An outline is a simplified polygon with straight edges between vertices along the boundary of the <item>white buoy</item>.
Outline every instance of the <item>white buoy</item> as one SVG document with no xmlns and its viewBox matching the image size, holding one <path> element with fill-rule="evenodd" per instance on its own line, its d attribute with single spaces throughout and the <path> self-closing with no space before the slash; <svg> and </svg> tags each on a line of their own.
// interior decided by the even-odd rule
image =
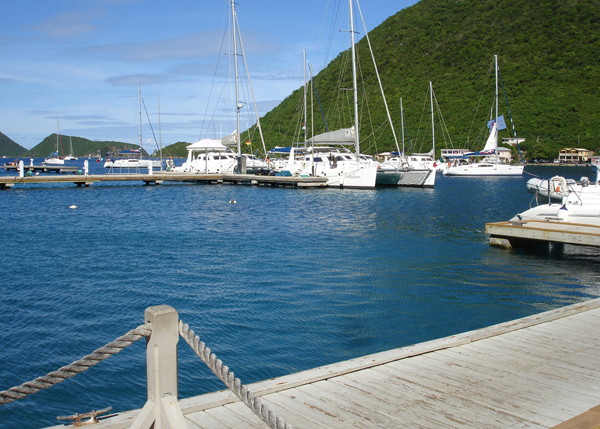
<svg viewBox="0 0 600 429">
<path fill-rule="evenodd" d="M 78 207 L 78 206 L 74 204 L 70 206 L 69 205 L 69 209 L 77 209 Z"/>
</svg>

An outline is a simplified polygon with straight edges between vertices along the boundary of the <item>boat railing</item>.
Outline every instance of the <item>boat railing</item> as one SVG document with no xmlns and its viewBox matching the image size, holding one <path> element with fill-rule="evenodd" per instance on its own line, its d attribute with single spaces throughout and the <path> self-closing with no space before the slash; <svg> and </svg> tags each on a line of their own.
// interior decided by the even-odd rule
<svg viewBox="0 0 600 429">
<path fill-rule="evenodd" d="M 272 429 L 292 429 L 291 425 L 285 423 L 283 419 L 270 410 L 266 404 L 240 381 L 188 326 L 181 321 L 176 310 L 166 305 L 147 308 L 144 313 L 145 323 L 81 359 L 48 374 L 4 391 L 0 391 L 0 405 L 10 403 L 46 388 L 50 387 L 87 370 L 142 338 L 146 338 L 147 384 L 147 401 L 130 428 L 147 429 L 157 426 L 179 429 L 187 427 L 178 399 L 177 357 L 177 344 L 180 336 L 185 340 L 199 357 L 224 384 L 247 406 Z M 93 422 L 99 413 L 109 411 L 110 407 L 100 411 L 67 417 L 75 420 L 77 426 L 90 423 L 86 422 L 79 423 L 80 418 L 89 415 Z"/>
</svg>

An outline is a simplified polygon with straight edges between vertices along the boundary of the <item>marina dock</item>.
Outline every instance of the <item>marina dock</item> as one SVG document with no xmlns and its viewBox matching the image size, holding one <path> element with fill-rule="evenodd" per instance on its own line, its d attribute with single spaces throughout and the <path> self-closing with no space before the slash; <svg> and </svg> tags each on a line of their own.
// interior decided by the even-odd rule
<svg viewBox="0 0 600 429">
<path fill-rule="evenodd" d="M 490 245 L 507 248 L 522 247 L 539 243 L 558 243 L 600 247 L 600 227 L 587 224 L 579 224 L 562 222 L 531 220 L 512 222 L 508 221 L 504 222 L 487 223 L 485 229 L 486 234 L 490 234 Z"/>
<path fill-rule="evenodd" d="M 271 186 L 304 188 L 309 187 L 322 187 L 326 185 L 327 179 L 323 177 L 299 177 L 277 176 L 267 176 L 244 174 L 207 174 L 160 172 L 154 172 L 150 174 L 143 174 L 139 173 L 125 174 L 83 175 L 79 174 L 69 175 L 44 175 L 20 177 L 16 176 L 0 176 L 0 189 L 11 188 L 18 185 L 27 184 L 70 183 L 79 186 L 89 186 L 97 182 L 142 182 L 147 185 L 157 185 L 166 182 L 211 183 L 221 183 Z"/>
<path fill-rule="evenodd" d="M 600 371 L 597 364 L 600 351 L 600 298 L 489 327 L 330 365 L 248 385 L 249 389 L 288 424 L 296 428 L 482 428 L 491 429 L 522 428 L 591 429 L 600 426 Z M 175 427 L 200 428 L 263 428 L 268 427 L 229 390 L 179 400 L 183 418 Z M 129 428 L 141 410 L 111 414 L 91 427 L 106 429 Z M 236 367 L 234 362 L 224 363 Z"/>
</svg>

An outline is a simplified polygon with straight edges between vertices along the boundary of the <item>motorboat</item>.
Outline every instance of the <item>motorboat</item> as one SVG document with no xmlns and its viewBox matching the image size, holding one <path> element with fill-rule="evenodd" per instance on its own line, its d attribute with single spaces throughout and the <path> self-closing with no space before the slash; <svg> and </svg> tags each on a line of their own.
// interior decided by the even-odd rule
<svg viewBox="0 0 600 429">
<path fill-rule="evenodd" d="M 142 159 L 130 158 L 132 159 L 113 159 L 115 160 L 108 159 L 105 161 L 104 166 L 106 168 L 133 169 L 148 169 L 151 165 L 153 169 L 154 168 L 161 168 L 162 164 L 160 160 L 156 160 Z"/>
<path fill-rule="evenodd" d="M 600 226 L 600 187 L 597 176 L 595 183 L 583 180 L 579 184 L 569 185 L 566 179 L 561 176 L 556 176 L 548 181 L 551 187 L 555 187 L 553 192 L 558 196 L 562 196 L 561 201 L 557 203 L 540 204 L 514 216 L 510 221 L 515 222 L 533 220 L 582 224 Z"/>
<path fill-rule="evenodd" d="M 238 159 L 235 152 L 231 149 L 223 145 L 220 140 L 207 139 L 203 139 L 186 147 L 188 153 L 186 161 L 181 166 L 172 168 L 172 172 L 187 172 L 203 174 L 233 174 L 238 166 Z"/>
<path fill-rule="evenodd" d="M 585 192 L 596 192 L 596 186 L 590 186 L 591 183 L 588 177 L 582 177 L 578 182 L 573 179 L 567 179 L 561 176 L 555 176 L 549 179 L 533 178 L 529 179 L 526 185 L 528 192 L 535 195 L 540 202 L 550 202 L 559 203 L 567 194 L 569 190 L 580 193 Z"/>
</svg>

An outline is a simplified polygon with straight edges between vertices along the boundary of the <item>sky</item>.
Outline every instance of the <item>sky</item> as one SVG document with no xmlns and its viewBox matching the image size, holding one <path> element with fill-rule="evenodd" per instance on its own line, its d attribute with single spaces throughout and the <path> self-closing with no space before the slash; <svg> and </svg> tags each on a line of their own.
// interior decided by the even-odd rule
<svg viewBox="0 0 600 429">
<path fill-rule="evenodd" d="M 201 138 L 230 134 L 235 130 L 235 94 L 233 83 L 233 45 L 230 41 L 230 2 L 221 0 L 25 0 L 18 2 L 3 2 L 0 16 L 0 131 L 29 150 L 53 132 L 100 141 L 116 141 L 139 144 L 141 115 L 143 145 L 150 153 L 160 139 L 164 146 L 180 141 L 193 142 Z M 316 74 L 341 52 L 350 47 L 348 4 L 347 0 L 236 0 L 235 7 L 255 102 L 261 117 L 304 83 L 304 50 L 308 67 Z M 359 5 L 368 32 L 402 9 L 415 4 L 416 0 L 371 0 Z M 240 102 L 243 114 L 239 129 L 244 130 L 255 122 L 252 95 L 248 90 L 246 74 L 238 47 L 238 62 L 240 66 Z M 360 15 L 355 10 L 357 38 L 364 36 Z M 138 95 L 139 84 L 142 106 Z"/>
</svg>

